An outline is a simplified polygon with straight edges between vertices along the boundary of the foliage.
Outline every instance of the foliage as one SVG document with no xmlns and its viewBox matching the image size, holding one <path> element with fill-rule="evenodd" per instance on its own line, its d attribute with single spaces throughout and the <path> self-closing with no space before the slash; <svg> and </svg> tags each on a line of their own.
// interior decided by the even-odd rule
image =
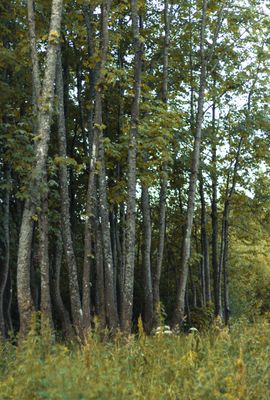
<svg viewBox="0 0 270 400">
<path fill-rule="evenodd" d="M 201 334 L 197 332 L 185 335 L 167 337 L 162 335 L 136 338 L 132 336 L 124 340 L 120 334 L 113 342 L 104 343 L 90 335 L 85 345 L 81 347 L 73 342 L 65 344 L 56 343 L 48 345 L 48 338 L 42 338 L 33 332 L 16 347 L 7 342 L 1 344 L 0 388 L 1 400 L 19 399 L 23 400 L 34 399 L 69 400 L 84 399 L 150 399 L 229 400 L 270 399 L 270 373 L 269 366 L 270 344 L 270 326 L 268 321 L 259 319 L 256 324 L 248 324 L 242 320 L 232 326 L 230 333 L 227 329 L 213 328 L 207 333 Z"/>
</svg>

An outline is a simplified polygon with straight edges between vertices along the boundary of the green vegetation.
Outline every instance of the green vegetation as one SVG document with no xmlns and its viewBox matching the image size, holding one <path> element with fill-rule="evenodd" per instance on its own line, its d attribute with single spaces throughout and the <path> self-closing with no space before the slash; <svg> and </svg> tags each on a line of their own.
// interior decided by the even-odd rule
<svg viewBox="0 0 270 400">
<path fill-rule="evenodd" d="M 254 400 L 269 399 L 270 283 L 270 78 L 270 2 L 265 0 L 65 0 L 0 0 L 0 21 L 0 400 L 63 399 L 180 399 L 215 399 Z"/>
<path fill-rule="evenodd" d="M 0 369 L 1 373 L 0 384 L 1 400 L 17 399 L 24 400 L 34 399 L 69 400 L 97 399 L 101 400 L 114 399 L 160 399 L 211 400 L 222 399 L 226 400 L 269 399 L 270 395 L 270 323 L 265 319 L 258 319 L 254 325 L 243 321 L 232 324 L 230 331 L 219 328 L 217 323 L 209 332 L 200 333 L 196 332 L 185 335 L 172 335 L 146 336 L 141 332 L 139 337 L 132 336 L 124 339 L 122 335 L 116 336 L 114 342 L 102 342 L 94 335 L 88 338 L 87 343 L 82 346 L 75 342 L 67 345 L 49 343 L 48 338 L 44 339 L 33 332 L 17 347 L 12 346 L 9 342 L 2 344 Z"/>
</svg>

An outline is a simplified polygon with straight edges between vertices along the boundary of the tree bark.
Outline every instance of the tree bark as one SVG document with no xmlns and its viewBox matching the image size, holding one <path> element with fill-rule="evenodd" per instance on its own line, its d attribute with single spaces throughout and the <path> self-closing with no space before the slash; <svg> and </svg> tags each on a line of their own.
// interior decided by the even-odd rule
<svg viewBox="0 0 270 400">
<path fill-rule="evenodd" d="M 212 116 L 212 145 L 211 143 L 212 151 L 212 157 L 211 174 L 212 188 L 211 211 L 212 233 L 212 259 L 214 295 L 215 315 L 216 316 L 220 315 L 221 307 L 220 287 L 218 281 L 218 271 L 219 267 L 218 262 L 218 222 L 217 199 L 217 150 L 216 119 L 216 105 L 213 101 Z"/>
<path fill-rule="evenodd" d="M 155 317 L 155 324 L 158 324 L 159 314 L 158 316 L 158 311 L 160 300 L 160 291 L 159 293 L 161 275 L 163 259 L 164 249 L 165 234 L 166 210 L 166 198 L 168 181 L 167 174 L 167 167 L 166 163 L 163 165 L 162 172 L 160 193 L 159 204 L 159 237 L 157 259 L 157 265 L 153 275 L 153 297 Z M 168 90 L 168 55 L 169 51 L 170 31 L 170 21 L 168 9 L 168 0 L 164 0 L 164 29 L 165 37 L 164 35 L 163 56 L 163 69 L 162 92 L 162 101 L 166 107 L 167 104 Z"/>
<path fill-rule="evenodd" d="M 205 95 L 206 78 L 207 60 L 205 54 L 205 39 L 206 17 L 207 0 L 203 0 L 203 4 L 201 33 L 200 48 L 201 62 L 200 83 L 197 114 L 195 138 L 192 158 L 191 173 L 190 177 L 188 197 L 187 216 L 185 233 L 184 238 L 184 242 L 182 247 L 180 275 L 177 287 L 176 304 L 173 319 L 173 327 L 180 326 L 184 318 L 185 306 L 185 293 L 188 275 L 188 262 L 190 257 L 191 239 L 191 233 L 192 229 L 195 205 L 195 198 L 199 166 L 201 138 L 203 118 L 204 95 Z"/>
<path fill-rule="evenodd" d="M 209 248 L 207 230 L 207 218 L 204 191 L 203 177 L 200 173 L 200 183 L 199 185 L 200 189 L 201 211 L 201 244 L 202 258 L 201 262 L 203 271 L 202 286 L 204 288 L 203 295 L 205 306 L 211 302 L 211 286 L 210 277 L 209 254 Z"/>
<path fill-rule="evenodd" d="M 60 189 L 61 201 L 61 209 L 62 231 L 63 243 L 65 256 L 68 268 L 69 278 L 69 285 L 70 297 L 72 320 L 76 333 L 81 334 L 82 326 L 82 312 L 79 287 L 76 260 L 74 250 L 71 230 L 70 213 L 70 202 L 68 186 L 69 179 L 67 167 L 64 162 L 61 162 L 59 166 Z M 59 45 L 58 53 L 57 68 L 56 91 L 58 98 L 58 132 L 59 154 L 63 160 L 67 157 L 66 131 L 64 109 L 63 82 L 61 55 L 61 49 Z"/>
<path fill-rule="evenodd" d="M 139 30 L 138 5 L 137 0 L 131 0 L 132 36 L 133 34 L 133 47 L 135 52 L 134 71 L 134 76 L 133 91 L 134 95 L 131 110 L 131 122 L 128 155 L 128 171 L 127 175 L 128 179 L 128 197 L 127 204 L 126 227 L 126 257 L 123 284 L 123 293 L 121 309 L 121 329 L 127 334 L 129 334 L 131 330 L 133 303 L 134 277 L 135 255 L 135 231 L 136 209 L 136 159 L 137 145 L 136 143 L 138 131 L 139 117 L 139 106 L 141 91 L 141 76 L 142 64 L 143 44 L 140 38 Z"/>
<path fill-rule="evenodd" d="M 55 250 L 54 264 L 53 283 L 53 297 L 56 309 L 57 314 L 60 320 L 62 331 L 64 337 L 71 337 L 72 331 L 71 323 L 69 314 L 63 302 L 60 285 L 61 277 L 61 268 L 62 264 L 63 246 L 61 234 L 60 231 L 57 236 Z"/>
<path fill-rule="evenodd" d="M 90 316 L 91 304 L 91 289 L 90 276 L 93 259 L 92 239 L 93 233 L 93 218 L 95 211 L 93 206 L 95 203 L 94 196 L 96 196 L 95 173 L 97 153 L 97 147 L 96 138 L 93 138 L 93 121 L 94 115 L 93 111 L 94 107 L 95 87 L 95 70 L 90 68 L 89 75 L 89 85 L 90 109 L 88 113 L 88 127 L 89 169 L 86 204 L 86 215 L 84 237 L 84 252 L 83 273 L 82 296 L 83 318 L 83 323 L 84 329 L 89 329 L 91 320 Z M 94 42 L 92 22 L 93 18 L 93 10 L 91 6 L 83 8 L 87 30 L 88 53 L 90 59 L 94 54 Z"/>
<path fill-rule="evenodd" d="M 106 325 L 106 320 L 105 299 L 105 290 L 104 275 L 104 271 L 103 264 L 104 266 L 103 257 L 102 242 L 101 229 L 99 221 L 98 222 L 99 218 L 97 218 L 96 227 L 96 252 L 95 250 L 96 256 L 96 312 L 99 318 L 101 329 L 104 329 Z"/>
<path fill-rule="evenodd" d="M 0 277 L 1 278 L 0 283 L 0 330 L 3 338 L 6 338 L 8 329 L 7 328 L 7 324 L 5 320 L 4 305 L 4 296 L 7 284 L 8 277 L 10 273 L 10 195 L 11 175 L 11 171 L 8 166 L 6 169 L 6 182 L 7 186 L 3 205 L 4 209 L 3 218 L 3 228 L 4 256 L 3 265 Z"/>
<path fill-rule="evenodd" d="M 225 200 L 222 221 L 221 241 L 220 248 L 220 255 L 218 275 L 219 295 L 219 304 L 220 310 L 219 315 L 223 318 L 226 325 L 228 324 L 229 320 L 229 312 L 230 314 L 229 305 L 228 282 L 228 267 L 227 263 L 228 249 L 228 241 L 229 221 L 229 217 L 231 202 L 233 196 L 235 191 L 237 176 L 239 165 L 241 152 L 243 141 L 243 137 L 241 137 L 238 145 L 237 152 L 234 164 L 232 171 L 232 183 L 229 189 L 231 167 L 230 168 L 227 179 L 225 196 Z M 224 313 L 222 306 L 222 273 L 224 278 L 223 284 L 224 294 Z"/>
<path fill-rule="evenodd" d="M 39 202 L 39 194 L 42 183 L 47 158 L 51 119 L 53 103 L 56 62 L 57 45 L 60 35 L 60 29 L 62 13 L 62 0 L 53 0 L 47 51 L 46 56 L 46 62 L 40 104 L 38 111 L 38 123 L 37 136 L 38 140 L 35 151 L 35 164 L 33 167 L 28 190 L 28 197 L 25 203 L 24 208 L 20 232 L 18 255 L 17 280 L 18 303 L 20 318 L 20 331 L 23 336 L 28 330 L 33 309 L 33 301 L 31 296 L 30 283 L 30 258 L 33 228 L 33 217 L 36 211 L 36 208 Z"/>
<path fill-rule="evenodd" d="M 28 22 L 30 42 L 31 53 L 32 69 L 32 81 L 33 103 L 33 111 L 34 117 L 38 117 L 38 101 L 41 95 L 41 89 L 40 76 L 39 63 L 36 45 L 36 28 L 35 23 L 34 0 L 28 0 L 27 4 L 28 6 Z"/>
<path fill-rule="evenodd" d="M 50 275 L 49 254 L 48 231 L 48 191 L 47 186 L 42 188 L 41 198 L 42 202 L 40 215 L 39 218 L 39 240 L 40 262 L 41 286 L 41 305 L 40 303 L 42 329 L 44 328 L 46 333 L 48 326 L 53 330 L 53 323 L 51 302 L 50 289 Z M 47 174 L 44 174 L 44 183 L 47 182 Z"/>
<path fill-rule="evenodd" d="M 106 316 L 109 329 L 115 330 L 118 327 L 119 323 L 117 308 L 117 303 L 114 291 L 114 276 L 113 261 L 110 230 L 109 215 L 109 207 L 107 197 L 107 189 L 105 165 L 105 158 L 103 140 L 102 102 L 104 72 L 106 64 L 108 47 L 108 21 L 111 2 L 110 0 L 105 0 L 102 5 L 102 20 L 100 48 L 100 56 L 101 60 L 99 65 L 95 99 L 95 111 L 94 128 L 98 144 L 98 155 L 99 167 L 98 174 L 99 196 L 102 238 L 103 244 L 103 260 L 104 264 L 105 294 Z"/>
<path fill-rule="evenodd" d="M 148 187 L 143 184 L 142 187 L 142 205 L 143 227 L 143 243 L 142 247 L 143 253 L 143 271 L 142 275 L 143 279 L 144 299 L 143 316 L 145 331 L 150 334 L 152 328 L 153 322 L 153 292 L 152 285 L 151 262 L 151 250 L 152 232 L 151 223 L 150 204 Z"/>
</svg>

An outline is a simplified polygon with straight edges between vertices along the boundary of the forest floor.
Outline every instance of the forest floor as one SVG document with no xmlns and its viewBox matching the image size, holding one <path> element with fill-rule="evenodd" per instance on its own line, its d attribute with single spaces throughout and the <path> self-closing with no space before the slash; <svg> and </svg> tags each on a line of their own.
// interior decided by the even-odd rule
<svg viewBox="0 0 270 400">
<path fill-rule="evenodd" d="M 85 345 L 81 346 L 75 342 L 64 344 L 56 344 L 48 337 L 43 338 L 33 333 L 17 347 L 8 342 L 2 343 L 0 358 L 0 399 L 29 400 L 35 399 L 68 400 L 79 400 L 95 399 L 99 400 L 126 399 L 165 400 L 169 399 L 190 400 L 210 400 L 214 399 L 239 400 L 270 400 L 270 324 L 265 320 L 260 320 L 250 325 L 239 321 L 231 326 L 230 331 L 216 327 L 204 333 L 194 332 L 186 335 L 170 336 L 161 335 L 147 337 L 143 334 L 125 339 L 119 335 L 113 342 L 102 343 L 95 334 L 90 337 Z"/>
</svg>

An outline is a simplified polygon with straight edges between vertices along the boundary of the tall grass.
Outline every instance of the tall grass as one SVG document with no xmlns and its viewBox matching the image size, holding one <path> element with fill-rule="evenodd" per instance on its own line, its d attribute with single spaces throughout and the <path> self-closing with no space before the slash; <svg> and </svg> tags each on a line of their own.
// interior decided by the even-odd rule
<svg viewBox="0 0 270 400">
<path fill-rule="evenodd" d="M 55 343 L 48 336 L 43 338 L 32 331 L 27 338 L 16 347 L 8 342 L 1 344 L 0 373 L 0 399 L 29 400 L 33 399 L 70 400 L 96 399 L 100 400 L 117 399 L 134 399 L 159 400 L 163 399 L 196 400 L 214 400 L 218 399 L 235 400 L 270 400 L 270 325 L 265 319 L 251 325 L 244 322 L 235 323 L 230 330 L 213 327 L 209 332 L 175 336 L 145 336 L 141 329 L 138 336 L 125 339 L 119 335 L 111 342 L 104 343 L 91 334 L 84 346 L 71 342 L 67 345 Z"/>
</svg>

